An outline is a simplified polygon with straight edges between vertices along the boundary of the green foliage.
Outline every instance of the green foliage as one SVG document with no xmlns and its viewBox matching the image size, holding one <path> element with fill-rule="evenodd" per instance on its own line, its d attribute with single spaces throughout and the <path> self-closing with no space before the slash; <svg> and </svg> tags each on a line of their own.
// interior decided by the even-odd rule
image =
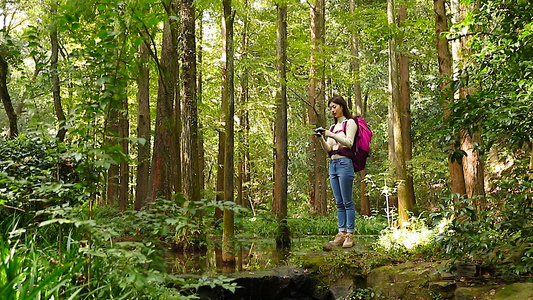
<svg viewBox="0 0 533 300">
<path fill-rule="evenodd" d="M 357 289 L 347 296 L 344 300 L 371 300 L 377 298 L 375 297 L 379 298 L 380 296 L 379 292 L 376 291 L 371 288 L 366 288 L 362 289 Z"/>
<path fill-rule="evenodd" d="M 517 169 L 514 177 L 510 179 L 502 179 L 497 181 L 500 201 L 495 203 L 487 202 L 478 203 L 477 207 L 472 200 L 464 199 L 454 205 L 455 209 L 442 206 L 440 212 L 431 214 L 435 221 L 447 218 L 453 220 L 439 238 L 439 242 L 448 255 L 454 260 L 474 262 L 483 266 L 501 271 L 503 276 L 509 278 L 530 274 L 533 270 L 533 262 L 531 258 L 531 250 L 533 231 L 533 225 L 531 221 L 532 206 L 531 191 L 533 183 L 525 174 L 520 175 L 521 170 Z"/>
</svg>

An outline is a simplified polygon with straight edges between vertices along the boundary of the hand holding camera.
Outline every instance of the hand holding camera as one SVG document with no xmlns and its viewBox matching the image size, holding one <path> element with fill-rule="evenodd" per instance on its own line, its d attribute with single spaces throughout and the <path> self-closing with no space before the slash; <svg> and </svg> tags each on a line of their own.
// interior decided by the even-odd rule
<svg viewBox="0 0 533 300">
<path fill-rule="evenodd" d="M 316 136 L 318 137 L 322 137 L 324 134 L 326 129 L 322 128 L 323 127 L 319 127 L 312 130 L 314 131 Z"/>
</svg>

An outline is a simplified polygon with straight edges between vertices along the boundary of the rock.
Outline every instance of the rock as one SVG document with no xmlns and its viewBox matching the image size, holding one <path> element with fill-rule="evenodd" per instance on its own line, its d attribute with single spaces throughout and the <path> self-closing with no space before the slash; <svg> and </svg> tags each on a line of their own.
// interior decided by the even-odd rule
<svg viewBox="0 0 533 300">
<path fill-rule="evenodd" d="M 457 286 L 455 282 L 445 281 L 438 281 L 440 282 L 435 282 L 429 283 L 429 290 L 445 299 L 453 299 Z"/>
<path fill-rule="evenodd" d="M 519 300 L 528 299 L 533 299 L 533 283 L 513 283 L 502 288 L 495 293 L 494 298 L 495 300 L 512 299 L 521 299 Z"/>
<path fill-rule="evenodd" d="M 441 281 L 441 277 L 438 270 L 440 266 L 434 263 L 420 263 L 416 264 L 412 262 L 408 262 L 400 265 L 388 266 L 381 267 L 373 270 L 368 274 L 367 281 L 367 286 L 378 291 L 386 299 L 401 299 L 406 300 L 431 299 L 429 284 L 430 282 Z"/>
<path fill-rule="evenodd" d="M 455 292 L 455 296 L 454 300 L 462 300 L 483 299 L 490 299 L 489 296 L 492 290 L 498 287 L 494 286 L 482 286 L 480 287 L 458 287 Z"/>
<path fill-rule="evenodd" d="M 268 271 L 249 273 L 240 273 L 226 274 L 227 277 L 233 278 L 238 287 L 234 293 L 228 290 L 225 290 L 218 286 L 203 286 L 197 291 L 201 299 L 208 299 L 212 300 L 219 299 L 237 299 L 288 300 L 335 300 L 333 294 L 327 289 L 319 288 L 318 282 L 314 279 L 313 275 L 305 270 L 292 267 L 279 267 Z"/>
<path fill-rule="evenodd" d="M 333 250 L 333 246 L 328 242 L 325 242 L 323 245 L 323 251 L 329 252 Z"/>
</svg>

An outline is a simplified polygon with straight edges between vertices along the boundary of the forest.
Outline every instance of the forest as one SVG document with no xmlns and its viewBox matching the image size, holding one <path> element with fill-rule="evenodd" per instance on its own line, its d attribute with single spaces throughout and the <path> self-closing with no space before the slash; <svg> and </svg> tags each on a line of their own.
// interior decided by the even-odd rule
<svg viewBox="0 0 533 300">
<path fill-rule="evenodd" d="M 533 2 L 526 0 L 41 0 L 0 0 L 0 96 L 4 108 L 0 113 L 0 299 L 196 299 L 200 286 L 217 286 L 233 291 L 237 288 L 221 266 L 244 269 L 239 251 L 245 241 L 262 239 L 270 241 L 288 257 L 296 258 L 294 242 L 308 238 L 315 242 L 308 250 L 319 248 L 337 233 L 335 202 L 328 178 L 328 156 L 314 136 L 314 127 L 329 128 L 335 121 L 328 110 L 328 100 L 340 94 L 347 102 L 352 115 L 365 118 L 373 133 L 370 156 L 365 169 L 355 174 L 353 195 L 356 209 L 355 235 L 372 238 L 367 254 L 351 250 L 336 255 L 332 273 L 345 260 L 362 273 L 379 266 L 411 260 L 446 261 L 451 273 L 458 262 L 471 264 L 494 283 L 530 282 L 533 275 L 533 99 Z M 169 267 L 169 257 L 176 253 L 204 253 L 213 247 L 220 251 L 220 269 L 196 279 L 180 276 L 186 266 Z M 368 288 L 349 299 L 372 299 Z"/>
</svg>

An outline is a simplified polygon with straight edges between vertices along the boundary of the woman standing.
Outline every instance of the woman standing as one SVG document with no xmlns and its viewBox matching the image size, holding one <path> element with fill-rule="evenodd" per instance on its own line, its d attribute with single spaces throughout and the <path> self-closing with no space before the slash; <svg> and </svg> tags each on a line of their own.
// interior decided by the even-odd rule
<svg viewBox="0 0 533 300">
<path fill-rule="evenodd" d="M 321 129 L 317 134 L 323 148 L 328 154 L 330 158 L 329 165 L 329 173 L 331 186 L 336 202 L 338 222 L 338 233 L 333 241 L 329 241 L 333 245 L 341 245 L 345 248 L 353 247 L 353 237 L 355 218 L 355 208 L 352 195 L 353 191 L 354 167 L 351 159 L 345 155 L 345 151 L 349 151 L 355 141 L 355 137 L 357 130 L 357 126 L 349 111 L 345 100 L 340 96 L 334 96 L 328 103 L 329 110 L 335 120 L 335 124 L 329 130 Z"/>
</svg>

